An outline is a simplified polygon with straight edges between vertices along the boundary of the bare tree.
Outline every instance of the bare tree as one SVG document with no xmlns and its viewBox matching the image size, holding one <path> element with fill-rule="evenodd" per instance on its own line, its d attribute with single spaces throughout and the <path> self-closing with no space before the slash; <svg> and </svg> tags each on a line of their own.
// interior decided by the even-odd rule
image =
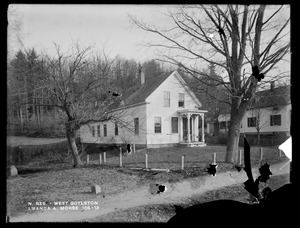
<svg viewBox="0 0 300 228">
<path fill-rule="evenodd" d="M 226 162 L 234 163 L 238 149 L 238 145 L 240 133 L 240 124 L 258 86 L 262 75 L 266 76 L 262 82 L 269 80 L 274 80 L 283 76 L 283 74 L 267 75 L 289 53 L 290 47 L 290 42 L 288 36 L 290 18 L 286 19 L 282 13 L 287 11 L 284 6 L 271 6 L 261 5 L 260 6 L 254 5 L 247 6 L 235 5 L 195 5 L 189 6 L 177 7 L 175 11 L 169 13 L 169 17 L 174 23 L 173 27 L 166 29 L 160 29 L 142 22 L 132 16 L 129 17 L 133 24 L 146 31 L 156 34 L 164 39 L 166 42 L 147 44 L 151 47 L 161 48 L 162 52 L 162 56 L 161 60 L 175 64 L 181 64 L 183 70 L 202 82 L 212 86 L 221 85 L 226 89 L 223 93 L 231 99 L 228 101 L 222 101 L 229 103 L 231 108 L 231 118 L 227 143 Z M 201 70 L 199 66 L 204 63 L 213 63 L 223 75 L 222 80 L 215 78 L 213 84 L 208 83 L 202 78 L 211 77 Z"/>
<path fill-rule="evenodd" d="M 114 102 L 113 97 L 108 95 L 109 86 L 108 86 L 111 69 L 113 62 L 106 54 L 104 50 L 99 55 L 92 55 L 92 45 L 82 49 L 78 43 L 74 43 L 74 45 L 68 52 L 62 52 L 60 46 L 55 44 L 56 55 L 52 56 L 45 54 L 41 57 L 42 64 L 36 65 L 39 69 L 40 74 L 35 79 L 35 83 L 41 89 L 45 88 L 49 92 L 41 97 L 35 97 L 31 99 L 34 93 L 26 91 L 23 93 L 29 98 L 20 105 L 29 104 L 33 105 L 33 100 L 47 100 L 50 102 L 35 102 L 33 106 L 51 107 L 55 107 L 63 111 L 66 117 L 65 124 L 66 134 L 73 157 L 75 168 L 83 164 L 79 155 L 76 143 L 76 134 L 82 125 L 110 118 L 107 112 L 109 105 Z"/>
</svg>

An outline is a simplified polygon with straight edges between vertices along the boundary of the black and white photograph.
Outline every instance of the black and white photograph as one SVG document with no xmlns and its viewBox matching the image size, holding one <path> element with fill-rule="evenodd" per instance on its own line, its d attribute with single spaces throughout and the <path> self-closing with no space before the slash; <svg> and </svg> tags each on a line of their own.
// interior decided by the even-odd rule
<svg viewBox="0 0 300 228">
<path fill-rule="evenodd" d="M 204 224 L 231 226 L 245 224 L 253 226 L 292 221 L 288 218 L 295 207 L 292 168 L 292 157 L 291 48 L 291 4 L 225 4 L 10 4 L 7 8 L 7 69 L 6 210 L 5 223 L 160 223 L 177 225 Z"/>
</svg>

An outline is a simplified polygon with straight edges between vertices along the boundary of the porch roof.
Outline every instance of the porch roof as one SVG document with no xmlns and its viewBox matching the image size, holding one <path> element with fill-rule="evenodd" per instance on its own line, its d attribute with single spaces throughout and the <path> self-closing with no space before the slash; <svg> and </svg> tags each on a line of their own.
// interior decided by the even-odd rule
<svg viewBox="0 0 300 228">
<path fill-rule="evenodd" d="M 199 114 L 206 113 L 209 111 L 205 110 L 193 109 L 185 109 L 177 111 L 179 114 Z"/>
</svg>

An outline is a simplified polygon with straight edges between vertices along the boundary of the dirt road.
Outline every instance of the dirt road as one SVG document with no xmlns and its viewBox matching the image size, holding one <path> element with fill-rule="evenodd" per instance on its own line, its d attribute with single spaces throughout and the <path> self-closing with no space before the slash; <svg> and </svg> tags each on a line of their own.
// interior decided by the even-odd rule
<svg viewBox="0 0 300 228">
<path fill-rule="evenodd" d="M 157 183 L 165 185 L 167 189 L 164 193 L 156 194 L 151 194 L 149 190 L 149 184 L 133 191 L 124 192 L 120 194 L 112 195 L 103 197 L 100 193 L 94 200 L 99 208 L 91 210 L 54 210 L 40 211 L 33 214 L 27 214 L 16 217 L 11 217 L 9 221 L 14 222 L 82 222 L 86 221 L 90 222 L 97 221 L 97 217 L 114 211 L 127 209 L 133 207 L 152 204 L 175 203 L 179 203 L 187 197 L 189 197 L 202 194 L 208 191 L 236 184 L 243 183 L 247 178 L 245 171 L 238 172 L 233 170 L 233 172 L 219 173 L 215 176 L 204 176 L 190 179 L 177 183 Z M 289 173 L 290 169 L 290 165 L 285 165 L 285 163 L 270 165 L 273 176 Z M 259 175 L 257 167 L 252 171 L 255 179 Z"/>
<path fill-rule="evenodd" d="M 66 138 L 60 139 L 62 138 L 39 138 L 20 136 L 7 136 L 7 145 L 13 146 L 26 145 L 40 145 L 56 143 L 64 141 L 68 140 Z"/>
</svg>

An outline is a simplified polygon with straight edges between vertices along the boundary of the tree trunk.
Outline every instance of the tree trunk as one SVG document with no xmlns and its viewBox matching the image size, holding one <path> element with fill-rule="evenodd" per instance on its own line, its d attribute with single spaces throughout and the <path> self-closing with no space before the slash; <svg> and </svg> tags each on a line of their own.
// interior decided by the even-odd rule
<svg viewBox="0 0 300 228">
<path fill-rule="evenodd" d="M 257 134 L 257 145 L 260 146 L 260 131 L 258 129 Z"/>
<path fill-rule="evenodd" d="M 239 148 L 240 127 L 242 119 L 246 111 L 245 107 L 244 109 L 243 109 L 239 107 L 238 102 L 239 104 L 238 98 L 232 98 L 231 115 L 230 120 L 230 124 L 229 128 L 227 141 L 226 156 L 225 162 L 230 163 L 235 163 L 236 161 Z"/>
<path fill-rule="evenodd" d="M 229 124 L 231 125 L 228 132 L 227 145 L 226 160 L 224 160 L 228 163 L 235 163 L 239 147 L 240 127 L 240 123 L 236 122 L 237 123 L 233 123 Z M 233 117 L 232 119 L 234 119 Z"/>
<path fill-rule="evenodd" d="M 74 167 L 79 167 L 83 165 L 82 161 L 81 160 L 79 155 L 78 150 L 76 143 L 76 137 L 75 137 L 77 129 L 73 121 L 68 121 L 66 124 L 66 134 L 73 158 L 74 163 Z"/>
<path fill-rule="evenodd" d="M 41 101 L 42 106 L 39 107 L 41 107 L 40 112 L 41 110 L 40 115 L 40 121 L 43 122 L 44 106 L 43 107 L 44 103 L 44 97 L 43 92 L 44 94 L 44 90 L 42 87 Z"/>
</svg>

